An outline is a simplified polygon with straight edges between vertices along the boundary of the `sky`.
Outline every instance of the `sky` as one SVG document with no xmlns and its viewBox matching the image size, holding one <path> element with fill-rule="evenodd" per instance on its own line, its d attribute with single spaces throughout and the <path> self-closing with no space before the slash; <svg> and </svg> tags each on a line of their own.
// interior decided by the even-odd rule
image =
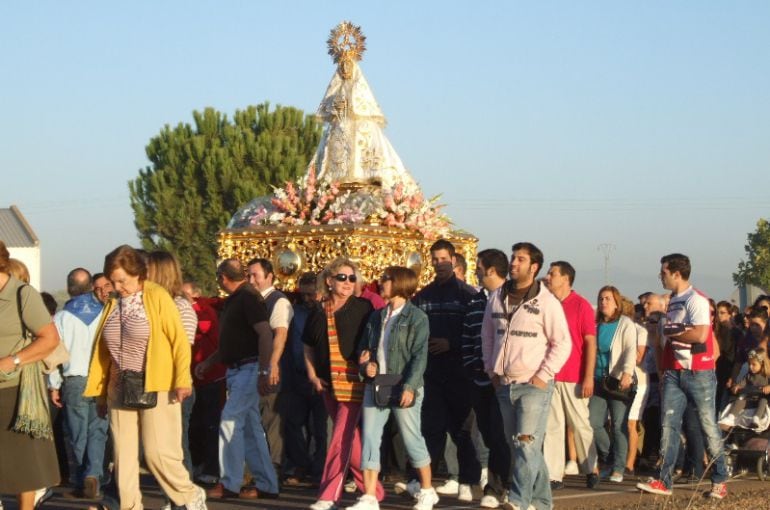
<svg viewBox="0 0 770 510">
<path fill-rule="evenodd" d="M 17 204 L 41 240 L 43 290 L 64 289 L 66 272 L 77 265 L 99 271 L 106 253 L 122 243 L 138 244 L 127 184 L 148 164 L 144 147 L 165 125 L 192 122 L 192 111 L 212 107 L 228 114 L 265 101 L 314 112 L 335 69 L 324 45 L 330 30 L 343 19 L 362 26 L 368 49 L 360 65 L 388 121 L 387 136 L 427 196 L 439 194 L 455 226 L 477 235 L 480 248 L 496 247 L 508 252 L 513 242 L 527 240 L 539 245 L 548 261 L 569 260 L 577 270 L 576 289 L 593 301 L 605 278 L 605 258 L 599 246 L 612 245 L 607 266 L 608 280 L 629 297 L 648 290 L 663 291 L 657 278 L 660 256 L 679 251 L 692 257 L 692 283 L 719 300 L 733 293 L 731 274 L 745 254 L 746 238 L 760 217 L 770 218 L 770 1 L 659 1 L 424 2 L 273 1 L 57 2 L 0 2 L 0 208 Z"/>
</svg>

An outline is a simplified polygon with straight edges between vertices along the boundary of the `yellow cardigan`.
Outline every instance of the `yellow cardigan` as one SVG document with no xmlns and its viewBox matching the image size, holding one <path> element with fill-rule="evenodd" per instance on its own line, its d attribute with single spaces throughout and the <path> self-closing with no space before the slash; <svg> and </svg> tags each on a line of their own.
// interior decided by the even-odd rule
<svg viewBox="0 0 770 510">
<path fill-rule="evenodd" d="M 169 293 L 163 288 L 152 282 L 145 280 L 143 284 L 143 300 L 150 328 L 150 334 L 147 346 L 145 370 L 145 390 L 149 392 L 158 391 L 170 391 L 176 388 L 192 388 L 192 380 L 190 371 L 191 355 L 190 343 L 184 330 L 178 309 Z M 113 298 L 107 303 L 98 328 L 87 380 L 84 397 L 106 397 L 111 364 L 112 362 L 108 349 L 102 337 L 105 322 L 116 305 L 117 300 Z"/>
</svg>

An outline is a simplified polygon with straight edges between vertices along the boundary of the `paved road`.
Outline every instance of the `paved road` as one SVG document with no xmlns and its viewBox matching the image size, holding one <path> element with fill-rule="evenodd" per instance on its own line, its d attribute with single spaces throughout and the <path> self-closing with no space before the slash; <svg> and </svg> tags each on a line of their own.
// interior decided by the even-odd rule
<svg viewBox="0 0 770 510">
<path fill-rule="evenodd" d="M 692 508 L 713 508 L 716 503 L 704 501 L 700 493 L 708 489 L 710 484 L 694 485 L 676 485 L 674 498 L 641 494 L 634 486 L 637 480 L 628 480 L 621 484 L 605 483 L 595 490 L 584 489 L 584 478 L 575 476 L 565 478 L 565 489 L 554 493 L 555 510 L 606 510 L 626 508 L 643 509 L 669 509 L 686 508 L 694 493 Z M 307 487 L 284 487 L 280 499 L 247 501 L 233 500 L 212 500 L 207 503 L 210 510 L 240 509 L 289 510 L 305 510 L 315 499 L 315 489 Z M 719 508 L 766 508 L 768 504 L 766 495 L 770 489 L 770 482 L 760 482 L 754 474 L 730 480 L 730 497 L 718 504 Z M 57 488 L 55 496 L 44 505 L 44 509 L 88 509 L 88 501 L 67 499 L 68 488 Z M 157 486 L 149 482 L 143 484 L 144 504 L 147 509 L 160 509 L 164 502 Z M 393 494 L 391 486 L 386 486 L 389 494 L 381 505 L 382 510 L 409 510 L 412 504 L 407 499 Z M 452 497 L 443 496 L 436 510 L 466 510 L 478 508 L 478 495 L 474 503 L 463 503 Z M 355 501 L 355 494 L 345 494 L 340 506 L 344 508 Z M 4 497 L 5 510 L 17 510 L 15 503 Z M 758 506 L 753 502 L 760 494 L 765 506 Z"/>
</svg>

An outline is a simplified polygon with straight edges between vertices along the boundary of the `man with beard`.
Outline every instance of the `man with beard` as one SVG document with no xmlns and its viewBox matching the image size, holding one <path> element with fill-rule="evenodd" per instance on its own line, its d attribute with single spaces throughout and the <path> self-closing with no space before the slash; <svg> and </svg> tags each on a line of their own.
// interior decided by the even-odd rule
<svg viewBox="0 0 770 510">
<path fill-rule="evenodd" d="M 508 501 L 502 504 L 505 510 L 542 509 L 552 509 L 552 495 L 542 449 L 552 395 L 554 390 L 554 377 L 561 369 L 571 353 L 571 337 L 561 302 L 535 278 L 543 265 L 543 253 L 532 243 L 522 242 L 513 245 L 510 267 L 511 279 L 490 295 L 482 325 L 482 350 L 485 369 L 497 391 L 506 436 L 512 441 L 513 472 Z"/>
</svg>

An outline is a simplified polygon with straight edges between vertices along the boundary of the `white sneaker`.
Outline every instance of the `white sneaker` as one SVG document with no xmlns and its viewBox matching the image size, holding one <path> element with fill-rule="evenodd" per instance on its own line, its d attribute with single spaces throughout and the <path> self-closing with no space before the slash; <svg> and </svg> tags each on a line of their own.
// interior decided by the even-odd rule
<svg viewBox="0 0 770 510">
<path fill-rule="evenodd" d="M 481 472 L 479 484 L 482 490 L 485 488 L 488 483 L 488 468 L 485 467 L 481 469 Z"/>
<path fill-rule="evenodd" d="M 334 510 L 336 509 L 335 505 L 333 501 L 325 500 L 319 500 L 309 506 L 309 510 Z"/>
<path fill-rule="evenodd" d="M 579 473 L 579 468 L 576 462 L 572 460 L 570 460 L 566 463 L 564 471 L 565 476 L 566 475 L 578 475 Z"/>
<path fill-rule="evenodd" d="M 469 502 L 473 500 L 473 496 L 471 486 L 468 484 L 459 484 L 457 496 L 458 500 L 462 501 Z"/>
<path fill-rule="evenodd" d="M 202 487 L 197 486 L 197 488 L 199 493 L 199 497 L 193 502 L 185 505 L 186 510 L 207 510 L 206 499 L 206 492 Z M 171 504 L 169 502 L 169 509 L 171 508 Z"/>
<path fill-rule="evenodd" d="M 500 501 L 495 496 L 491 495 L 484 495 L 480 501 L 480 507 L 485 508 L 492 509 L 497 509 L 500 505 Z"/>
<path fill-rule="evenodd" d="M 344 485 L 344 491 L 347 493 L 355 493 L 357 488 L 355 483 L 356 482 L 351 480 Z"/>
<path fill-rule="evenodd" d="M 379 510 L 379 504 L 375 496 L 367 495 L 363 495 L 358 498 L 356 503 L 351 506 L 348 506 L 346 510 Z"/>
<path fill-rule="evenodd" d="M 53 492 L 51 488 L 42 488 L 35 491 L 34 500 L 34 507 L 37 508 L 47 501 L 53 496 Z M 2 502 L 0 502 L 0 510 L 2 510 Z"/>
<path fill-rule="evenodd" d="M 398 482 L 394 484 L 394 492 L 398 495 L 407 495 L 413 498 L 416 498 L 421 489 L 421 486 L 418 480 L 413 479 L 406 483 L 404 482 Z"/>
<path fill-rule="evenodd" d="M 416 497 L 416 502 L 412 509 L 415 510 L 432 510 L 434 505 L 439 502 L 439 497 L 436 492 L 434 488 L 428 489 L 421 489 Z"/>
<path fill-rule="evenodd" d="M 170 502 L 166 502 L 160 509 L 161 510 L 171 510 L 171 504 Z"/>
<path fill-rule="evenodd" d="M 508 491 L 508 494 L 505 501 L 501 504 L 502 510 L 523 510 L 518 505 L 514 504 L 511 500 L 512 499 L 510 495 L 512 491 Z M 527 510 L 536 510 L 534 506 L 530 504 L 527 508 Z"/>
<path fill-rule="evenodd" d="M 459 484 L 457 480 L 452 479 L 448 479 L 444 484 L 435 488 L 435 492 L 442 495 L 457 495 L 459 490 Z"/>
</svg>

